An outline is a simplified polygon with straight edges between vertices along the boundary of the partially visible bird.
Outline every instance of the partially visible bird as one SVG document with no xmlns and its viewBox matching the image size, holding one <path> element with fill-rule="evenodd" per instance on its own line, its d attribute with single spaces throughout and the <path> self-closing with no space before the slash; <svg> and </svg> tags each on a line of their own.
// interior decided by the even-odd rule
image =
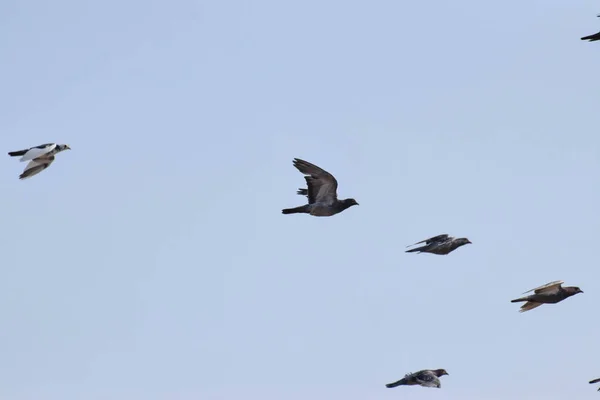
<svg viewBox="0 0 600 400">
<path fill-rule="evenodd" d="M 25 168 L 23 172 L 19 177 L 19 179 L 25 179 L 34 176 L 48 167 L 54 160 L 57 153 L 66 150 L 70 150 L 69 146 L 64 144 L 49 143 L 23 150 L 21 150 L 7 153 L 12 157 L 21 156 L 20 162 L 26 161 L 30 161 Z"/>
<path fill-rule="evenodd" d="M 446 255 L 464 245 L 472 243 L 468 238 L 456 238 L 452 237 L 447 234 L 441 234 L 410 245 L 408 247 L 423 243 L 427 243 L 423 246 L 405 251 L 408 253 L 413 252 L 425 252 L 440 255 Z"/>
<path fill-rule="evenodd" d="M 591 42 L 600 40 L 600 32 L 587 36 L 583 37 L 582 36 L 581 40 L 588 40 Z M 600 14 L 596 16 L 599 17 L 600 17 Z"/>
<path fill-rule="evenodd" d="M 600 378 L 592 380 L 588 383 L 592 384 L 595 383 L 600 382 Z M 598 388 L 598 391 L 600 391 L 600 388 Z"/>
<path fill-rule="evenodd" d="M 510 301 L 511 303 L 520 302 L 526 302 L 518 312 L 524 312 L 536 308 L 543 304 L 554 304 L 562 301 L 569 297 L 579 293 L 584 293 L 579 287 L 562 287 L 563 281 L 554 281 L 523 293 L 524 294 L 534 291 L 534 294 L 516 299 Z"/>
<path fill-rule="evenodd" d="M 308 189 L 299 189 L 297 193 L 308 197 L 308 204 L 293 208 L 281 210 L 283 214 L 306 213 L 315 216 L 333 216 L 358 203 L 352 198 L 340 200 L 337 197 L 337 188 L 338 184 L 334 176 L 317 166 L 301 159 L 295 158 L 293 164 L 299 171 L 306 175 L 305 178 Z"/>
<path fill-rule="evenodd" d="M 438 378 L 444 375 L 450 375 L 443 369 L 438 369 L 436 370 L 422 370 L 415 373 L 410 373 L 405 375 L 405 377 L 393 383 L 387 384 L 386 385 L 387 388 L 392 388 L 403 385 L 419 385 L 425 387 L 430 387 L 441 388 L 441 384 Z"/>
</svg>

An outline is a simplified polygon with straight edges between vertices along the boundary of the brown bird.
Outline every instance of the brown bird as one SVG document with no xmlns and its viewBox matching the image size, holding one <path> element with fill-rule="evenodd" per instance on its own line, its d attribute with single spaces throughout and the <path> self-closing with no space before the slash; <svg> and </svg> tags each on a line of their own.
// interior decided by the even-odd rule
<svg viewBox="0 0 600 400">
<path fill-rule="evenodd" d="M 583 37 L 582 36 L 581 40 L 588 40 L 591 42 L 600 40 L 600 32 L 587 36 Z M 599 17 L 600 17 L 600 15 L 596 15 Z"/>
<path fill-rule="evenodd" d="M 440 388 L 441 386 L 440 380 L 437 378 L 445 375 L 449 375 L 445 369 L 439 369 L 435 370 L 422 370 L 415 373 L 410 373 L 405 375 L 405 377 L 393 383 L 387 384 L 386 385 L 387 388 L 392 388 L 403 385 L 419 385 L 425 387 L 431 387 Z"/>
<path fill-rule="evenodd" d="M 592 384 L 595 383 L 600 382 L 600 378 L 592 380 L 588 383 Z M 600 388 L 598 388 L 598 391 L 600 391 Z"/>
<path fill-rule="evenodd" d="M 534 294 L 516 299 L 510 301 L 513 303 L 518 302 L 526 302 L 521 308 L 519 312 L 524 312 L 536 308 L 543 304 L 554 304 L 562 301 L 569 297 L 579 293 L 584 293 L 579 287 L 562 287 L 563 281 L 554 281 L 547 284 L 523 293 L 524 294 L 534 291 Z"/>
<path fill-rule="evenodd" d="M 408 247 L 423 243 L 427 243 L 423 246 L 405 251 L 408 252 L 425 252 L 440 255 L 446 255 L 460 247 L 467 244 L 471 244 L 470 240 L 466 238 L 456 238 L 452 237 L 447 234 L 441 234 L 413 244 Z"/>
</svg>

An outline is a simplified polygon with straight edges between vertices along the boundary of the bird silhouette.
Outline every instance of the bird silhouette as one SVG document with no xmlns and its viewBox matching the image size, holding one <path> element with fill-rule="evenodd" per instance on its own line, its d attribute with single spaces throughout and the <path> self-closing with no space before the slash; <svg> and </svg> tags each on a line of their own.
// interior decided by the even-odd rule
<svg viewBox="0 0 600 400">
<path fill-rule="evenodd" d="M 445 369 L 437 369 L 435 370 L 422 370 L 415 373 L 410 373 L 406 374 L 404 378 L 392 383 L 386 384 L 386 388 L 392 388 L 403 385 L 419 385 L 425 387 L 431 387 L 440 388 L 441 386 L 440 380 L 438 378 L 444 375 L 449 375 Z"/>
<path fill-rule="evenodd" d="M 447 234 L 441 234 L 413 244 L 408 247 L 423 243 L 427 243 L 423 246 L 405 251 L 408 253 L 415 252 L 425 252 L 440 255 L 446 255 L 464 245 L 472 243 L 468 238 L 456 238 L 452 237 Z"/>
<path fill-rule="evenodd" d="M 314 216 L 325 217 L 337 214 L 354 205 L 358 205 L 355 199 L 350 198 L 341 200 L 337 200 L 337 181 L 332 174 L 315 165 L 301 159 L 295 158 L 293 164 L 299 171 L 306 175 L 305 178 L 308 189 L 299 189 L 297 193 L 308 197 L 308 204 L 301 206 L 282 210 L 283 214 L 305 213 Z"/>
<path fill-rule="evenodd" d="M 562 287 L 563 281 L 554 281 L 523 293 L 524 294 L 534 291 L 534 294 L 516 299 L 510 301 L 511 303 L 520 302 L 526 302 L 518 312 L 524 312 L 538 307 L 543 304 L 554 304 L 562 301 L 569 297 L 579 293 L 584 293 L 579 287 Z"/>
</svg>

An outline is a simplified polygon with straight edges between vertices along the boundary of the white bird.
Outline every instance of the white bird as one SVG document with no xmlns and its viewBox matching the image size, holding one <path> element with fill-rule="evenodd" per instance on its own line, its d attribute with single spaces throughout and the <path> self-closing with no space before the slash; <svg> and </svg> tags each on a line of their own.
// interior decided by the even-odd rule
<svg viewBox="0 0 600 400">
<path fill-rule="evenodd" d="M 53 162 L 55 158 L 54 156 L 58 153 L 65 150 L 70 150 L 69 146 L 65 144 L 48 143 L 27 149 L 17 151 L 9 152 L 9 156 L 13 157 L 18 156 L 22 156 L 20 160 L 21 162 L 30 161 L 25 168 L 23 172 L 19 177 L 19 179 L 25 179 L 35 175 L 47 168 Z"/>
</svg>

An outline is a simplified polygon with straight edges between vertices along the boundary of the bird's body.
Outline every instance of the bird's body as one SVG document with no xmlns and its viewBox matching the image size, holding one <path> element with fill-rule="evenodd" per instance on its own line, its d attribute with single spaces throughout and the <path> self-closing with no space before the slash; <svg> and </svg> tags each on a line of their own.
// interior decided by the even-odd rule
<svg viewBox="0 0 600 400">
<path fill-rule="evenodd" d="M 472 243 L 466 238 L 456 238 L 452 237 L 447 234 L 441 234 L 413 244 L 412 246 L 423 243 L 426 245 L 420 247 L 408 250 L 405 252 L 425 252 L 440 255 L 446 255 L 464 245 Z"/>
<path fill-rule="evenodd" d="M 33 176 L 50 166 L 55 159 L 56 154 L 62 151 L 70 149 L 69 145 L 61 145 L 54 143 L 48 143 L 42 145 L 17 151 L 9 152 L 9 156 L 14 157 L 21 156 L 20 162 L 29 161 L 19 179 L 25 179 Z"/>
<path fill-rule="evenodd" d="M 308 187 L 306 190 L 302 188 L 298 190 L 298 194 L 307 196 L 308 200 L 308 204 L 293 208 L 281 210 L 283 214 L 305 213 L 314 216 L 325 217 L 337 214 L 354 205 L 359 205 L 354 199 L 349 199 L 337 200 L 337 181 L 331 174 L 317 166 L 306 161 L 296 158 L 293 163 L 296 168 L 305 175 L 305 179 Z"/>
<path fill-rule="evenodd" d="M 443 369 L 438 369 L 436 370 L 422 370 L 415 373 L 410 373 L 405 375 L 405 377 L 393 383 L 387 384 L 386 385 L 387 388 L 392 388 L 403 385 L 407 385 L 410 386 L 415 385 L 419 385 L 425 387 L 430 387 L 441 388 L 441 383 L 438 377 L 449 374 Z"/>
<path fill-rule="evenodd" d="M 523 293 L 524 294 L 534 291 L 534 294 L 511 300 L 512 303 L 519 302 L 526 302 L 518 312 L 524 312 L 536 308 L 543 304 L 555 304 L 564 300 L 567 298 L 579 293 L 583 293 L 579 287 L 562 287 L 563 281 L 554 281 L 547 284 Z"/>
</svg>

